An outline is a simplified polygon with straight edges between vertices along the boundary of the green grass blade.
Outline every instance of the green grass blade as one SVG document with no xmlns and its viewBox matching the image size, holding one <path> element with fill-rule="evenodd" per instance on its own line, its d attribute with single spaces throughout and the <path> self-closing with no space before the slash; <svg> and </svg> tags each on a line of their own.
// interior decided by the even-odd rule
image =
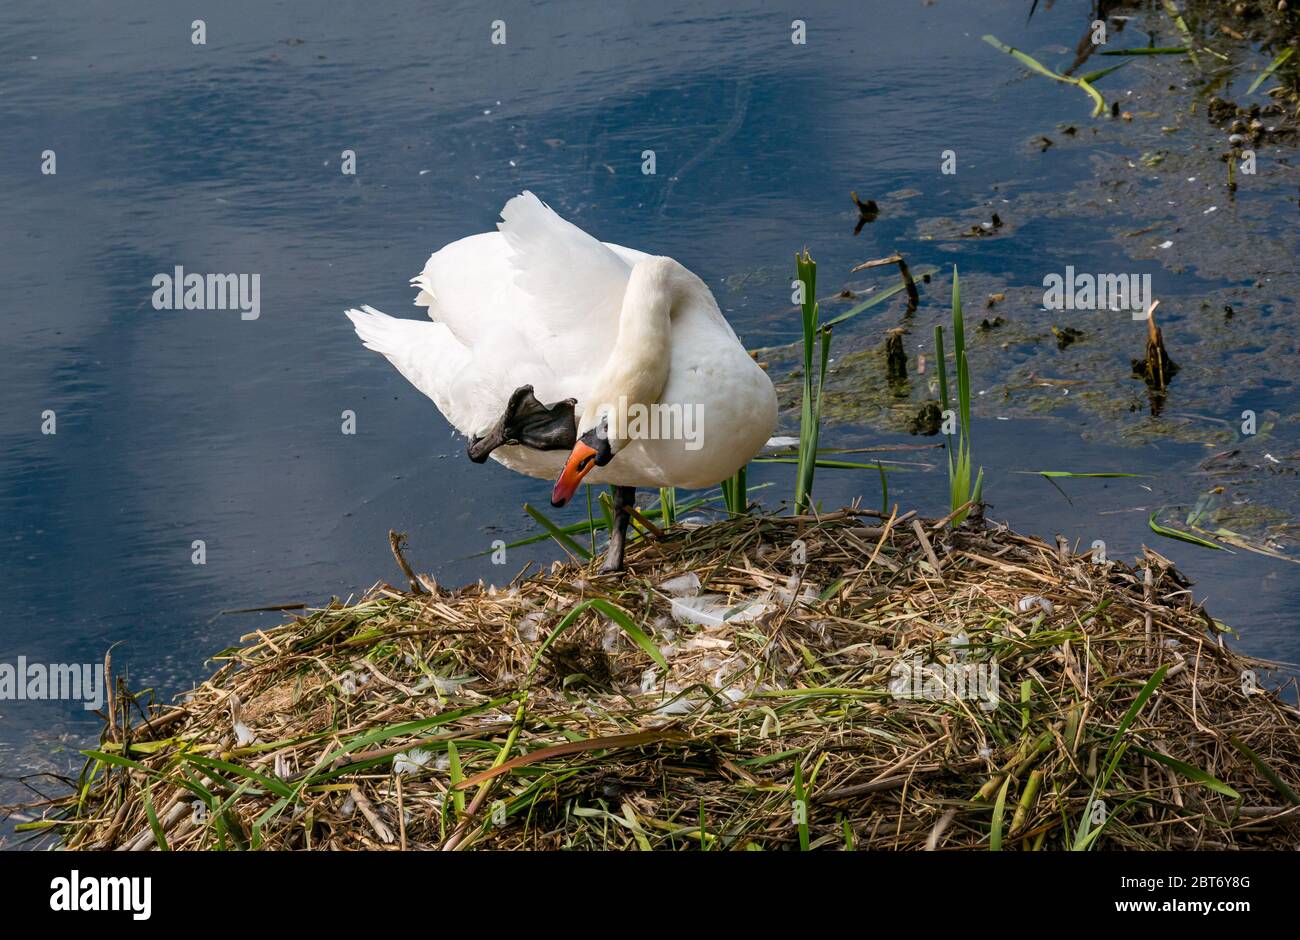
<svg viewBox="0 0 1300 940">
<path fill-rule="evenodd" d="M 990 851 L 1001 851 L 1006 799 L 1011 778 L 1009 773 L 1005 778 L 996 798 L 993 811 L 992 825 L 990 835 Z"/>
<path fill-rule="evenodd" d="M 795 484 L 795 511 L 799 513 L 805 511 L 809 503 L 812 489 L 819 432 L 820 389 L 824 381 L 824 367 L 820 382 L 814 385 L 814 351 L 818 329 L 819 309 L 816 300 L 816 264 L 806 250 L 796 256 L 797 279 L 802 283 L 804 294 L 801 312 L 803 341 L 803 389 L 799 441 L 799 461 Z"/>
<path fill-rule="evenodd" d="M 1129 62 L 1125 61 L 1116 65 L 1094 71 L 1080 77 L 1080 81 L 1091 84 L 1099 80 L 1103 77 L 1124 67 Z"/>
<path fill-rule="evenodd" d="M 170 848 L 165 837 L 165 833 L 157 816 L 150 791 L 147 787 L 141 787 L 148 822 L 156 843 L 160 851 L 169 852 Z"/>
<path fill-rule="evenodd" d="M 660 487 L 659 492 L 659 506 L 663 522 L 663 528 L 667 529 L 675 525 L 677 516 L 676 511 L 676 487 Z"/>
<path fill-rule="evenodd" d="M 1229 739 L 1235 748 L 1250 760 L 1260 772 L 1274 787 L 1278 792 L 1294 805 L 1300 805 L 1300 797 L 1258 754 L 1235 735 L 1230 735 Z"/>
<path fill-rule="evenodd" d="M 1194 40 L 1193 36 L 1185 21 L 1173 0 L 1162 0 L 1162 4 L 1167 14 L 1173 21 L 1180 35 L 1183 42 L 1188 48 L 1188 54 L 1196 68 L 1200 68 L 1199 61 L 1193 48 Z"/>
<path fill-rule="evenodd" d="M 666 672 L 670 671 L 668 665 L 652 638 L 643 631 L 634 623 L 626 612 L 612 603 L 601 598 L 592 598 L 577 605 L 566 615 L 538 649 L 534 657 L 530 672 L 536 669 L 541 660 L 542 655 L 558 637 L 561 633 L 574 623 L 582 613 L 589 609 L 596 610 L 616 623 L 648 656 Z"/>
<path fill-rule="evenodd" d="M 1145 684 L 1133 701 L 1119 725 L 1108 746 L 1102 769 L 1095 780 L 1078 829 L 1073 847 L 1073 851 L 1085 851 L 1094 844 L 1105 824 L 1095 831 L 1091 830 L 1091 806 L 1098 793 L 1105 790 L 1127 747 L 1123 738 L 1141 710 L 1163 680 L 1168 670 L 1169 665 L 1161 665 Z"/>
<path fill-rule="evenodd" d="M 458 789 L 456 785 L 464 779 L 463 771 L 457 747 L 454 740 L 448 740 L 447 745 L 449 764 L 449 781 L 452 789 L 453 803 L 458 818 L 464 815 L 465 809 L 465 793 L 463 789 Z"/>
<path fill-rule="evenodd" d="M 798 825 L 799 846 L 801 851 L 809 851 L 809 845 L 808 802 L 804 784 L 801 755 L 795 760 L 794 773 L 794 797 L 802 805 L 802 811 Z"/>
<path fill-rule="evenodd" d="M 1038 471 L 1012 471 L 1017 473 L 1039 475 L 1048 478 L 1116 478 L 1141 477 L 1148 475 L 1123 472 L 1082 472 L 1037 470 Z"/>
<path fill-rule="evenodd" d="M 1235 800 L 1241 799 L 1241 795 L 1234 789 L 1209 773 L 1194 766 L 1178 760 L 1162 753 L 1140 747 L 1134 747 L 1136 751 L 1153 760 L 1170 768 L 1180 775 L 1203 785 L 1212 790 Z"/>
<path fill-rule="evenodd" d="M 826 458 L 818 458 L 815 463 L 818 468 L 839 469 L 876 469 L 882 466 L 881 462 L 864 463 L 838 460 Z M 754 463 L 795 464 L 799 462 L 798 458 L 774 456 L 755 458 Z M 882 465 L 893 472 L 908 472 L 915 468 L 895 464 L 886 463 Z"/>
<path fill-rule="evenodd" d="M 1141 710 L 1163 680 L 1168 669 L 1168 665 L 1161 665 L 1150 678 L 1131 704 L 1111 741 L 1108 752 L 1117 748 L 1120 740 L 1135 720 Z"/>
<path fill-rule="evenodd" d="M 1152 512 L 1148 520 L 1149 528 L 1157 534 L 1169 538 L 1190 543 L 1215 550 L 1227 551 L 1229 550 L 1218 544 L 1183 531 L 1162 525 L 1155 522 L 1156 512 Z"/>
<path fill-rule="evenodd" d="M 838 325 L 850 319 L 896 295 L 906 289 L 906 280 L 900 277 L 899 283 L 872 295 L 866 300 L 845 312 L 838 315 L 824 324 L 824 328 L 830 328 Z M 927 275 L 936 273 L 939 269 L 933 265 L 923 265 L 911 271 L 914 281 Z"/>
<path fill-rule="evenodd" d="M 964 320 L 961 299 L 958 269 L 954 264 L 952 295 L 951 303 L 953 324 L 954 354 L 957 367 L 957 392 L 962 438 L 968 441 L 970 433 L 970 400 L 969 371 L 964 334 Z"/>
<path fill-rule="evenodd" d="M 1275 73 L 1279 67 L 1289 60 L 1296 50 L 1292 47 L 1288 47 L 1279 54 L 1256 78 L 1248 89 L 1247 94 L 1251 94 L 1255 92 L 1269 76 Z"/>
<path fill-rule="evenodd" d="M 1099 117 L 1105 113 L 1106 107 L 1105 100 L 1086 78 L 1081 77 L 1077 81 L 1078 86 L 1086 92 L 1093 100 L 1095 104 L 1091 117 Z"/>
<path fill-rule="evenodd" d="M 529 504 L 525 503 L 524 508 L 527 513 L 547 531 L 551 538 L 576 556 L 585 559 L 592 558 L 592 553 L 577 542 L 564 532 L 550 520 Z"/>
<path fill-rule="evenodd" d="M 1178 47 L 1147 47 L 1116 50 L 1106 50 L 1098 53 L 1103 56 L 1129 56 L 1186 54 L 1190 51 L 1187 47 L 1182 46 Z"/>
<path fill-rule="evenodd" d="M 450 710 L 427 718 L 404 722 L 375 729 L 352 738 L 345 744 L 327 754 L 319 766 L 327 766 L 350 753 L 395 737 L 415 735 L 484 711 L 500 707 L 513 700 L 513 696 L 502 696 L 466 707 Z M 313 774 L 309 774 L 303 779 L 309 779 Z"/>
<path fill-rule="evenodd" d="M 204 757 L 189 753 L 185 753 L 180 756 L 186 761 L 209 770 L 220 770 L 256 782 L 269 791 L 281 797 L 293 797 L 294 789 L 280 779 L 262 774 L 232 762 Z"/>
<path fill-rule="evenodd" d="M 986 34 L 982 38 L 986 42 L 1003 52 L 1012 56 L 1033 71 L 1052 79 L 1066 83 L 1071 83 L 1070 79 L 1048 68 L 1027 54 L 1003 43 L 991 34 Z"/>
<path fill-rule="evenodd" d="M 586 499 L 587 507 L 587 528 L 591 553 L 594 554 L 596 549 L 596 527 L 594 523 L 592 498 L 590 484 L 584 484 L 583 488 Z"/>
<path fill-rule="evenodd" d="M 936 366 L 938 373 L 941 412 L 949 408 L 949 395 L 946 365 L 946 355 L 942 325 L 935 324 L 935 346 Z"/>
<path fill-rule="evenodd" d="M 733 517 L 745 514 L 748 508 L 747 487 L 747 464 L 738 469 L 736 473 L 722 483 L 725 507 L 729 515 Z"/>
<path fill-rule="evenodd" d="M 1091 97 L 1094 102 L 1093 117 L 1097 117 L 1105 113 L 1105 101 L 1090 83 L 1093 78 L 1105 74 L 1110 70 L 1101 70 L 1100 75 L 1095 74 L 1079 78 L 1064 75 L 1048 68 L 1032 57 L 1012 47 L 1006 45 L 990 34 L 985 34 L 983 40 L 1003 52 L 1012 56 L 1033 71 L 1056 81 L 1077 86 Z"/>
<path fill-rule="evenodd" d="M 970 438 L 971 428 L 970 418 L 971 398 L 969 380 L 969 367 L 965 349 L 963 343 L 958 361 L 958 402 L 960 414 L 960 432 L 964 443 L 968 444 Z"/>
<path fill-rule="evenodd" d="M 964 333 L 964 319 L 962 313 L 959 273 L 957 266 L 953 265 L 953 282 L 951 298 L 951 306 L 953 329 L 953 334 L 955 353 L 959 354 L 965 350 Z"/>
<path fill-rule="evenodd" d="M 693 498 L 684 503 L 677 503 L 674 498 L 674 519 L 679 518 L 684 514 L 700 507 L 723 500 L 724 496 L 720 494 L 715 496 L 705 496 Z M 545 541 L 553 537 L 548 531 L 507 543 L 507 549 L 520 547 Z M 589 522 L 585 519 L 579 522 L 557 527 L 559 531 L 567 535 L 572 535 L 588 532 Z M 663 517 L 663 507 L 653 507 L 639 511 L 648 518 L 654 519 Z M 595 519 L 594 524 L 597 530 L 608 530 L 611 520 Z M 489 549 L 466 557 L 471 558 L 484 556 L 493 553 L 494 549 Z M 767 487 L 773 484 L 764 483 L 750 488 L 750 492 Z"/>
</svg>

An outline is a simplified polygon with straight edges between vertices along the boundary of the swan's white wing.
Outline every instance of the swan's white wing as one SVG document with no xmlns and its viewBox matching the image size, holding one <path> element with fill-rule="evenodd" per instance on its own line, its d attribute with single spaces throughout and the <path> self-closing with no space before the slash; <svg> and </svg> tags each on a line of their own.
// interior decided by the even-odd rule
<svg viewBox="0 0 1300 940">
<path fill-rule="evenodd" d="M 635 249 L 628 248 L 611 243 L 603 243 L 603 245 L 621 258 L 626 264 L 629 270 L 640 260 L 651 257 L 648 253 Z"/>
<path fill-rule="evenodd" d="M 596 372 L 603 363 L 616 335 L 622 298 L 630 272 L 629 260 L 562 218 L 528 191 L 507 202 L 497 232 L 474 236 L 451 244 L 432 255 L 414 282 L 422 289 L 416 303 L 428 306 L 430 317 L 447 325 L 460 342 L 477 354 L 489 337 L 499 336 L 503 325 L 539 352 L 557 377 Z"/>
<path fill-rule="evenodd" d="M 560 217 L 533 194 L 526 191 L 505 204 L 498 228 L 510 247 L 515 287 L 530 300 L 526 329 L 533 341 L 540 345 L 553 368 L 596 372 L 603 365 L 617 334 L 619 315 L 631 268 L 623 258 L 586 232 Z"/>
</svg>

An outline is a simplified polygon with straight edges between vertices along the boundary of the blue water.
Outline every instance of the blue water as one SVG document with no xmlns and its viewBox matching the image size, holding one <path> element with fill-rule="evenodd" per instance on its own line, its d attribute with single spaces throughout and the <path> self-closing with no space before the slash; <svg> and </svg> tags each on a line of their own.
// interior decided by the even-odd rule
<svg viewBox="0 0 1300 940">
<path fill-rule="evenodd" d="M 1028 223 L 1017 238 L 938 251 L 916 237 L 915 212 L 937 217 L 977 206 L 1000 179 L 1025 179 L 1044 193 L 1089 173 L 1088 148 L 1040 160 L 1020 143 L 1063 117 L 1086 120 L 1070 89 L 1030 80 L 978 37 L 990 31 L 1023 48 L 1072 47 L 1086 24 L 1087 4 L 1058 4 L 1026 23 L 1027 2 L 799 3 L 809 42 L 792 45 L 789 12 L 741 2 L 702 13 L 701 4 L 501 3 L 496 4 L 223 2 L 202 13 L 167 2 L 53 4 L 10 0 L 0 10 L 0 144 L 3 394 L 0 398 L 0 661 L 95 662 L 115 643 L 114 667 L 166 697 L 205 675 L 204 658 L 279 615 L 219 615 L 226 609 L 347 597 L 397 575 L 386 543 L 389 528 L 410 532 L 412 561 L 445 584 L 508 578 L 528 560 L 556 557 L 549 544 L 513 551 L 504 570 L 473 554 L 533 530 L 520 506 L 545 503 L 549 484 L 470 464 L 442 416 L 379 357 L 362 349 L 341 311 L 361 303 L 416 317 L 407 280 L 441 244 L 492 227 L 505 200 L 526 187 L 602 239 L 676 257 L 707 280 L 744 343 L 754 348 L 796 340 L 798 323 L 787 313 L 792 252 L 810 245 L 830 287 L 856 262 L 893 251 L 998 276 L 1041 277 L 1043 245 L 1067 243 L 1084 270 L 1127 270 L 1106 233 L 1057 221 Z M 993 515 L 1031 532 L 1106 539 L 1113 557 L 1130 557 L 1152 539 L 1128 489 L 1104 484 L 1072 489 L 1073 506 L 1048 485 L 1009 471 L 1053 463 L 1073 469 L 1142 468 L 1155 495 L 1179 492 L 1186 466 L 1202 456 L 1193 445 L 1096 446 L 1050 422 L 999 422 L 983 414 L 975 430 L 996 506 Z M 1162 543 L 1254 652 L 1300 660 L 1294 616 L 1300 588 L 1289 564 Z M 65 766 L 99 725 L 72 703 L 0 703 L 0 764 L 6 775 Z M 262 314 L 153 310 L 151 278 L 179 264 L 191 271 L 259 273 Z M 850 188 L 871 197 L 913 188 L 912 217 L 887 214 L 854 237 Z M 943 511 L 947 482 L 939 472 L 894 478 L 890 497 L 925 512 Z M 826 506 L 877 496 L 874 480 L 824 472 L 818 492 Z M 771 506 L 789 492 L 788 467 L 753 470 Z M 851 427 L 829 433 L 828 446 L 900 441 Z M 961 172 L 939 175 L 939 152 L 956 148 Z M 206 16 L 207 45 L 191 44 L 191 19 Z M 494 18 L 507 22 L 506 46 L 489 43 Z M 57 175 L 39 173 L 44 149 L 57 152 Z M 339 433 L 343 410 L 356 411 L 358 434 Z M 356 151 L 357 175 L 340 173 L 341 151 Z M 656 151 L 657 175 L 639 172 L 644 149 Z M 57 435 L 39 433 L 44 410 L 57 413 Z M 193 540 L 206 541 L 206 565 L 191 564 Z M 0 799 L 22 791 L 6 780 Z"/>
</svg>

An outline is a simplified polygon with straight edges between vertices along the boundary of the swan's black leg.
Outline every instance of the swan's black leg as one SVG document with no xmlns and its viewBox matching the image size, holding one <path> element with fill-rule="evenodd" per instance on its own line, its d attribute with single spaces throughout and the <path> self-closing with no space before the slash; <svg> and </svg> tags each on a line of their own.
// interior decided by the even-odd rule
<svg viewBox="0 0 1300 940">
<path fill-rule="evenodd" d="M 575 399 L 567 399 L 548 407 L 537 401 L 532 385 L 523 385 L 514 391 L 501 418 L 487 435 L 472 438 L 467 449 L 469 459 L 482 464 L 497 447 L 508 444 L 517 444 L 540 450 L 570 450 L 576 441 Z"/>
<path fill-rule="evenodd" d="M 613 505 L 615 516 L 615 525 L 610 537 L 605 559 L 600 570 L 604 573 L 621 571 L 623 567 L 626 533 L 631 516 L 630 509 L 634 506 L 635 496 L 635 486 L 615 486 L 614 491 Z"/>
</svg>

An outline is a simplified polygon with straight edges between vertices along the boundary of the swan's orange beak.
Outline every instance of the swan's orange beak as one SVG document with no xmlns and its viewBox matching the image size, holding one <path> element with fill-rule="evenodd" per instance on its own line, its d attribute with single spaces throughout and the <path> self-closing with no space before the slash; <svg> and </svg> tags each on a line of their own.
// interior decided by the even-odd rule
<svg viewBox="0 0 1300 940">
<path fill-rule="evenodd" d="M 593 448 L 580 440 L 575 445 L 567 461 L 564 469 L 555 483 L 550 503 L 555 507 L 563 507 L 572 497 L 586 475 L 596 465 L 597 451 Z"/>
</svg>

